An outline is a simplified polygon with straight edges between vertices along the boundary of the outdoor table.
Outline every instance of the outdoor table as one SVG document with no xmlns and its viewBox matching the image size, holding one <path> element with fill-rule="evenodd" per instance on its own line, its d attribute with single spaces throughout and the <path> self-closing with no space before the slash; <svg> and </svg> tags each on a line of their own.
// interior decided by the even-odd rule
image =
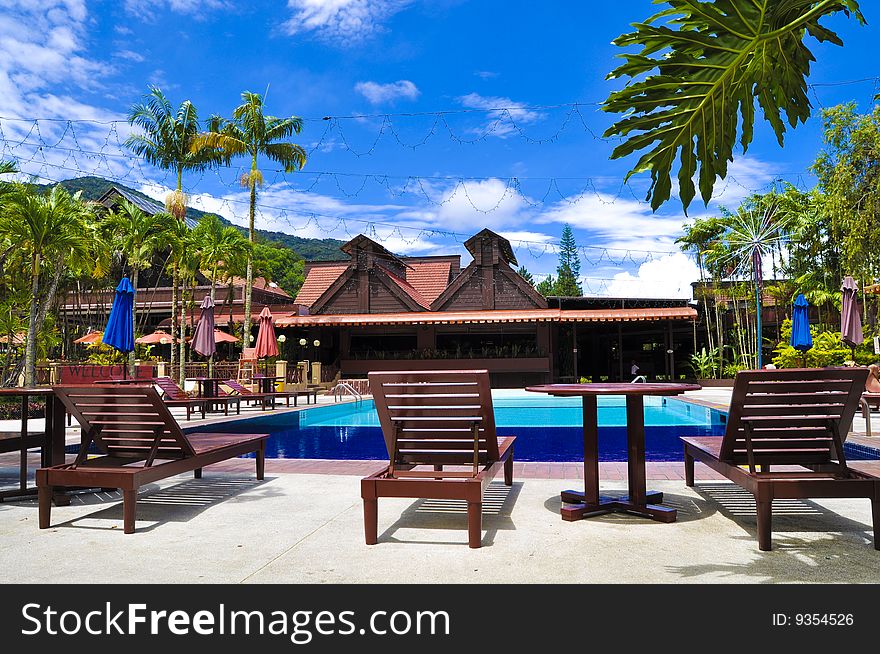
<svg viewBox="0 0 880 654">
<path fill-rule="evenodd" d="M 676 509 L 660 506 L 664 497 L 661 492 L 646 490 L 644 403 L 644 395 L 671 396 L 680 394 L 686 391 L 698 390 L 702 387 L 696 384 L 674 383 L 590 383 L 586 384 L 551 384 L 527 387 L 527 391 L 566 397 L 581 396 L 583 403 L 584 473 L 585 492 L 567 490 L 560 493 L 563 504 L 561 511 L 562 518 L 567 521 L 574 521 L 588 516 L 618 511 L 634 514 L 663 522 L 675 522 L 677 515 Z M 628 452 L 628 496 L 619 498 L 599 495 L 598 415 L 597 400 L 598 395 L 622 395 L 626 397 L 626 413 Z"/>
<path fill-rule="evenodd" d="M 199 390 L 199 396 L 203 398 L 215 398 L 220 396 L 220 391 L 219 386 L 225 379 L 218 377 L 196 377 L 192 378 L 187 378 L 188 381 L 194 381 L 197 383 Z"/>
<path fill-rule="evenodd" d="M 20 433 L 20 447 L 21 459 L 19 489 L 0 491 L 0 501 L 6 498 L 32 495 L 36 494 L 36 488 L 27 488 L 27 448 L 35 446 L 35 439 L 28 434 L 28 408 L 29 398 L 33 396 L 45 398 L 45 428 L 42 437 L 36 439 L 41 449 L 41 466 L 46 467 L 65 463 L 65 440 L 66 436 L 65 419 L 66 412 L 63 403 L 58 401 L 51 387 L 31 387 L 27 388 L 0 388 L 0 397 L 20 397 L 22 415 Z M 67 504 L 69 500 L 66 495 L 55 494 L 56 504 Z"/>
<path fill-rule="evenodd" d="M 282 377 L 255 374 L 253 377 L 253 381 L 258 384 L 258 388 L 259 392 L 264 394 L 263 403 L 263 407 L 270 407 L 274 409 L 275 405 L 275 398 L 273 394 L 276 392 L 275 383 Z"/>
<path fill-rule="evenodd" d="M 254 375 L 253 380 L 259 384 L 259 392 L 264 393 L 275 393 L 275 383 L 282 377 L 258 375 Z"/>
</svg>

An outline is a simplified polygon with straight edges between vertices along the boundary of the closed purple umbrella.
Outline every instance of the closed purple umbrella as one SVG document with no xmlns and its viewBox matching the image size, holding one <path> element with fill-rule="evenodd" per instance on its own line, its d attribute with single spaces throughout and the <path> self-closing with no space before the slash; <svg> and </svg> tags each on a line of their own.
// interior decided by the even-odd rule
<svg viewBox="0 0 880 654">
<path fill-rule="evenodd" d="M 216 343 L 214 333 L 215 322 L 214 311 L 215 302 L 207 294 L 200 306 L 201 312 L 199 321 L 194 332 L 191 344 L 192 349 L 202 355 L 208 357 L 212 356 L 216 351 Z"/>
<path fill-rule="evenodd" d="M 858 289 L 856 282 L 851 276 L 846 276 L 843 282 L 842 289 L 841 322 L 841 340 L 846 344 L 851 347 L 854 359 L 854 351 L 856 346 L 861 344 L 864 340 L 858 303 L 856 299 L 856 293 Z"/>
</svg>

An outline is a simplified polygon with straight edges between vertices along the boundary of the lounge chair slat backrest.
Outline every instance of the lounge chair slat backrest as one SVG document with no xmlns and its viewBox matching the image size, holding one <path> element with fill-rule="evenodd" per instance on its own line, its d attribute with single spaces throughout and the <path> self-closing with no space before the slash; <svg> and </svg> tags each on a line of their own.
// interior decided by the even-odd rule
<svg viewBox="0 0 880 654">
<path fill-rule="evenodd" d="M 372 372 L 368 377 L 392 465 L 425 465 L 440 463 L 447 465 L 474 465 L 476 458 L 480 465 L 498 460 L 499 454 L 488 372 L 484 370 L 464 371 Z M 475 454 L 475 429 L 478 442 Z"/>
<path fill-rule="evenodd" d="M 159 377 L 154 380 L 155 385 L 159 387 L 168 398 L 172 400 L 176 400 L 191 399 L 190 395 L 169 377 Z"/>
<path fill-rule="evenodd" d="M 221 382 L 235 392 L 241 395 L 254 395 L 254 392 L 235 380 L 230 379 L 223 382 Z"/>
<path fill-rule="evenodd" d="M 193 449 L 180 429 L 178 424 L 152 385 L 123 386 L 77 385 L 53 387 L 55 394 L 63 403 L 68 411 L 79 423 L 85 436 L 93 441 L 102 453 L 122 458 L 147 459 L 158 441 L 155 457 L 159 459 L 174 459 L 194 455 Z"/>
<path fill-rule="evenodd" d="M 743 371 L 736 375 L 727 424 L 719 459 L 735 465 L 774 465 L 833 464 L 846 467 L 842 445 L 858 405 L 868 372 L 866 368 L 831 368 L 827 369 L 791 369 Z"/>
</svg>

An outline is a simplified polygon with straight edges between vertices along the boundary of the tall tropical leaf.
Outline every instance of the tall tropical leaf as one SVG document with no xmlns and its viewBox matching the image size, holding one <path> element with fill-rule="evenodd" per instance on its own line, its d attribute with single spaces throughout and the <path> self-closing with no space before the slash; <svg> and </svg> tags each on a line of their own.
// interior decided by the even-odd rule
<svg viewBox="0 0 880 654">
<path fill-rule="evenodd" d="M 787 123 L 792 129 L 809 117 L 811 108 L 806 83 L 814 57 L 804 42 L 807 34 L 820 42 L 843 43 L 836 33 L 819 23 L 824 18 L 842 12 L 866 23 L 856 0 L 667 0 L 669 7 L 641 23 L 634 23 L 635 31 L 620 36 L 613 42 L 619 47 L 641 47 L 639 52 L 619 55 L 626 61 L 611 73 L 608 78 L 631 77 L 626 87 L 610 94 L 602 109 L 625 115 L 604 134 L 627 139 L 614 149 L 612 158 L 620 158 L 648 149 L 626 176 L 650 171 L 652 181 L 647 197 L 654 211 L 669 199 L 677 158 L 679 195 L 685 211 L 696 194 L 694 179 L 696 175 L 704 204 L 710 201 L 716 179 L 725 177 L 737 138 L 745 153 L 753 137 L 756 100 L 782 145 Z"/>
</svg>

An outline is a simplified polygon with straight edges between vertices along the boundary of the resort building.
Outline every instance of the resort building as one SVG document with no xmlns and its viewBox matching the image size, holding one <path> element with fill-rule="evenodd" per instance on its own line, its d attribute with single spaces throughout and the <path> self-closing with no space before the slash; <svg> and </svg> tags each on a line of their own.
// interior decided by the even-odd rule
<svg viewBox="0 0 880 654">
<path fill-rule="evenodd" d="M 693 325 L 698 313 L 684 300 L 640 300 L 597 298 L 544 298 L 514 268 L 518 263 L 508 240 L 486 228 L 463 243 L 472 259 L 463 269 L 459 255 L 400 257 L 362 234 L 340 248 L 348 258 L 338 261 L 306 262 L 306 279 L 294 302 L 306 309 L 275 317 L 277 328 L 287 333 L 288 358 L 318 360 L 339 370 L 343 377 L 364 377 L 368 371 L 408 368 L 414 370 L 488 368 L 494 387 L 512 387 L 551 381 L 572 381 L 584 377 L 594 380 L 631 380 L 631 361 L 637 362 L 640 374 L 668 380 L 687 374 L 686 360 L 693 347 Z"/>
</svg>

